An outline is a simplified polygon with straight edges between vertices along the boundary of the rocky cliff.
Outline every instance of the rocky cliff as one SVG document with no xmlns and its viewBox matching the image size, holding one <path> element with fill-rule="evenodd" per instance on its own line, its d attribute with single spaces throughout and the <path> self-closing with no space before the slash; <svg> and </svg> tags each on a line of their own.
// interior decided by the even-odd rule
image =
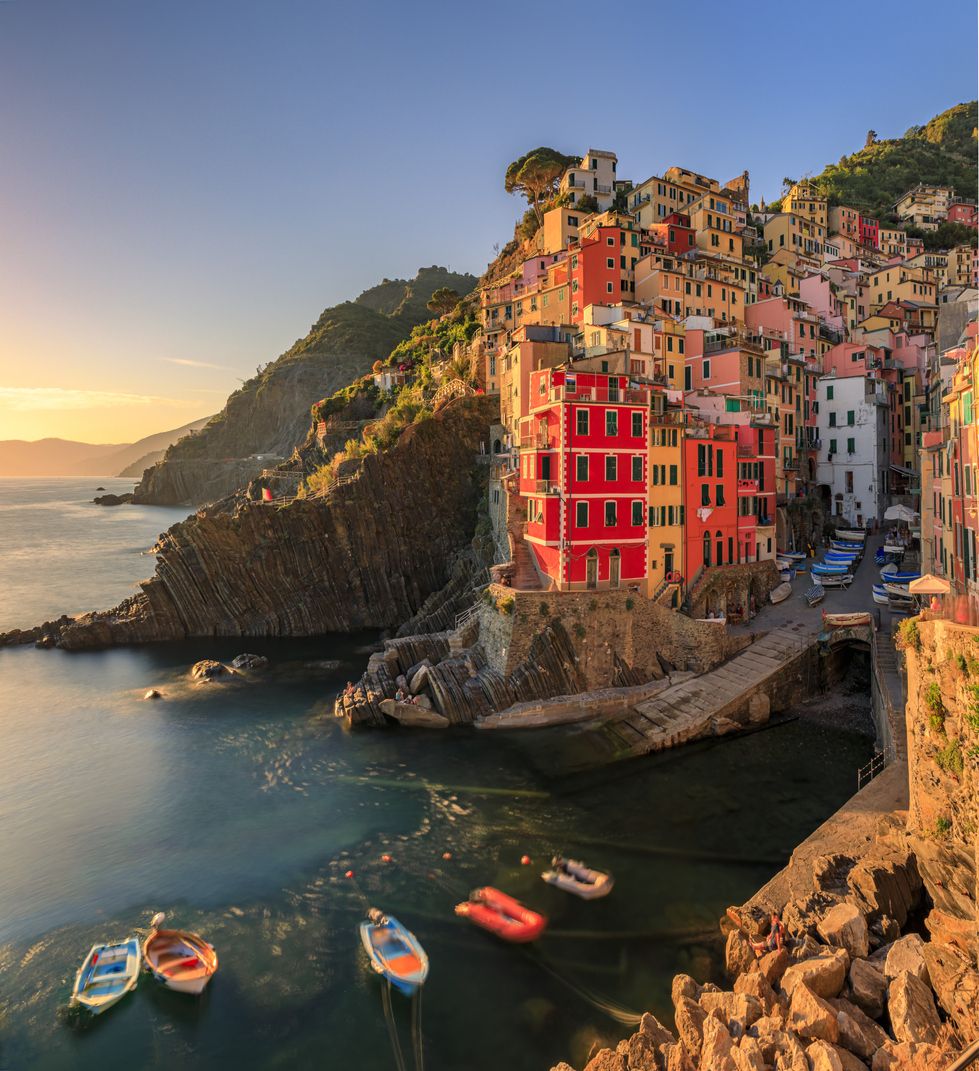
<svg viewBox="0 0 979 1071">
<path fill-rule="evenodd" d="M 458 553 L 471 543 L 486 472 L 475 462 L 479 443 L 498 410 L 497 399 L 479 396 L 451 401 L 432 417 L 408 428 L 391 450 L 362 458 L 358 473 L 323 496 L 267 505 L 239 498 L 235 510 L 205 510 L 170 529 L 160 540 L 156 576 L 143 583 L 138 594 L 112 610 L 87 615 L 57 628 L 61 645 L 72 649 L 213 635 L 244 636 L 299 636 L 370 627 L 393 627 L 415 614 L 430 594 L 448 582 Z"/>
<path fill-rule="evenodd" d="M 233 493 L 271 464 L 269 458 L 288 458 L 308 433 L 310 406 L 369 371 L 374 360 L 383 359 L 416 326 L 432 316 L 425 305 L 435 290 L 447 286 L 464 295 L 477 283 L 473 276 L 454 273 L 439 267 L 422 268 L 413 280 L 386 280 L 360 295 L 356 300 L 326 309 L 306 336 L 230 396 L 224 409 L 196 434 L 173 445 L 160 462 L 145 471 L 136 492 L 136 502 L 165 505 L 192 504 L 213 501 Z"/>
</svg>

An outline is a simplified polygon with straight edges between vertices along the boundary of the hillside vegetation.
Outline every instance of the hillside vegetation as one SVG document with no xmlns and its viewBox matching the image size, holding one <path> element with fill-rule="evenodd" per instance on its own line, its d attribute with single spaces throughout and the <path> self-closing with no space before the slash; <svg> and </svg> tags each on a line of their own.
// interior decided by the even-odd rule
<svg viewBox="0 0 979 1071">
<path fill-rule="evenodd" d="M 977 101 L 957 105 L 935 117 L 923 126 L 910 128 L 902 137 L 877 141 L 823 169 L 812 181 L 832 204 L 847 204 L 884 221 L 896 222 L 892 206 L 902 194 L 919 183 L 954 186 L 958 194 L 973 198 L 977 196 Z"/>
</svg>

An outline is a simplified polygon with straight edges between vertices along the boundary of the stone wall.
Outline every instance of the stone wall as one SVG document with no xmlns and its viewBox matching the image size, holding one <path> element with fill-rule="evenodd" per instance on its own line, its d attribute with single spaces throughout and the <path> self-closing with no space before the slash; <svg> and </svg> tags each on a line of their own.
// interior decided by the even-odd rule
<svg viewBox="0 0 979 1071">
<path fill-rule="evenodd" d="M 726 616 L 739 610 L 743 613 L 748 611 L 752 598 L 758 607 L 766 602 L 769 594 L 780 582 L 778 568 L 773 561 L 715 567 L 706 572 L 703 579 L 688 595 L 688 608 L 691 618 L 705 618 L 709 612 Z"/>
<path fill-rule="evenodd" d="M 627 591 L 519 592 L 497 585 L 491 585 L 480 611 L 480 643 L 490 663 L 504 675 L 526 659 L 535 637 L 550 621 L 558 621 L 566 631 L 577 655 L 578 667 L 589 689 L 602 688 L 622 681 L 622 663 L 635 671 L 635 678 L 651 679 L 662 675 L 665 662 L 675 668 L 705 672 L 744 648 L 751 641 L 748 635 L 733 635 L 723 622 L 692 619 Z"/>
</svg>

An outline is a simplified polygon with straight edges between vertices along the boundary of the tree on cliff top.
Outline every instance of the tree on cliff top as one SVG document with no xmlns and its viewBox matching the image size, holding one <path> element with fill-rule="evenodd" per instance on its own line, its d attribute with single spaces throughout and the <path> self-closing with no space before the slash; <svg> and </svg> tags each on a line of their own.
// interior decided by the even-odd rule
<svg viewBox="0 0 979 1071">
<path fill-rule="evenodd" d="M 539 220 L 542 220 L 542 204 L 556 195 L 561 176 L 566 169 L 579 161 L 578 157 L 568 156 L 548 147 L 538 147 L 513 161 L 506 169 L 504 185 L 507 192 L 523 194 Z"/>
<path fill-rule="evenodd" d="M 452 311 L 459 302 L 460 296 L 456 290 L 448 287 L 441 287 L 433 292 L 427 303 L 427 309 L 437 316 L 444 315 Z"/>
</svg>

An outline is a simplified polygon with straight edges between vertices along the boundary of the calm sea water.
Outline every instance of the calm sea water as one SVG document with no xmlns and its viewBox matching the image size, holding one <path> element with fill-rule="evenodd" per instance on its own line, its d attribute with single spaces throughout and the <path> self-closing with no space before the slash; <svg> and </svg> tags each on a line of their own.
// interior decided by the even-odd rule
<svg viewBox="0 0 979 1071">
<path fill-rule="evenodd" d="M 332 695 L 364 664 L 373 634 L 294 642 L 206 641 L 84 654 L 18 649 L 0 650 L 0 1067 L 5 1069 L 174 1068 L 394 1068 L 378 980 L 368 970 L 356 934 L 365 899 L 399 916 L 420 937 L 432 960 L 421 1017 L 426 1067 L 443 1071 L 543 1071 L 562 1058 L 582 1065 L 590 1045 L 629 1032 L 610 1015 L 619 1008 L 668 1012 L 670 977 L 681 969 L 704 980 L 720 971 L 717 916 L 752 893 L 786 858 L 793 845 L 848 796 L 871 744 L 864 736 L 799 721 L 740 739 L 693 747 L 583 779 L 546 779 L 533 760 L 536 743 L 472 733 L 342 732 L 331 719 Z M 116 602 L 150 571 L 153 560 L 139 555 L 176 516 L 173 510 L 86 507 L 94 480 L 0 481 L 0 628 Z M 94 1023 L 81 1024 L 63 1013 L 76 967 L 92 942 L 125 937 L 159 909 L 211 939 L 221 956 L 220 972 L 201 1000 L 180 997 L 143 979 L 136 992 Z M 534 950 L 503 945 L 453 915 L 453 905 L 480 884 L 497 884 L 550 916 L 550 928 Z M 559 849 L 613 871 L 617 883 L 610 898 L 589 905 L 544 885 L 536 875 Z M 269 655 L 271 670 L 243 685 L 192 687 L 187 668 L 201 657 L 229 658 L 245 648 Z M 410 1068 L 409 1004 L 396 996 L 394 1012 Z M 142 701 L 148 686 L 164 692 L 163 701 Z"/>
</svg>

